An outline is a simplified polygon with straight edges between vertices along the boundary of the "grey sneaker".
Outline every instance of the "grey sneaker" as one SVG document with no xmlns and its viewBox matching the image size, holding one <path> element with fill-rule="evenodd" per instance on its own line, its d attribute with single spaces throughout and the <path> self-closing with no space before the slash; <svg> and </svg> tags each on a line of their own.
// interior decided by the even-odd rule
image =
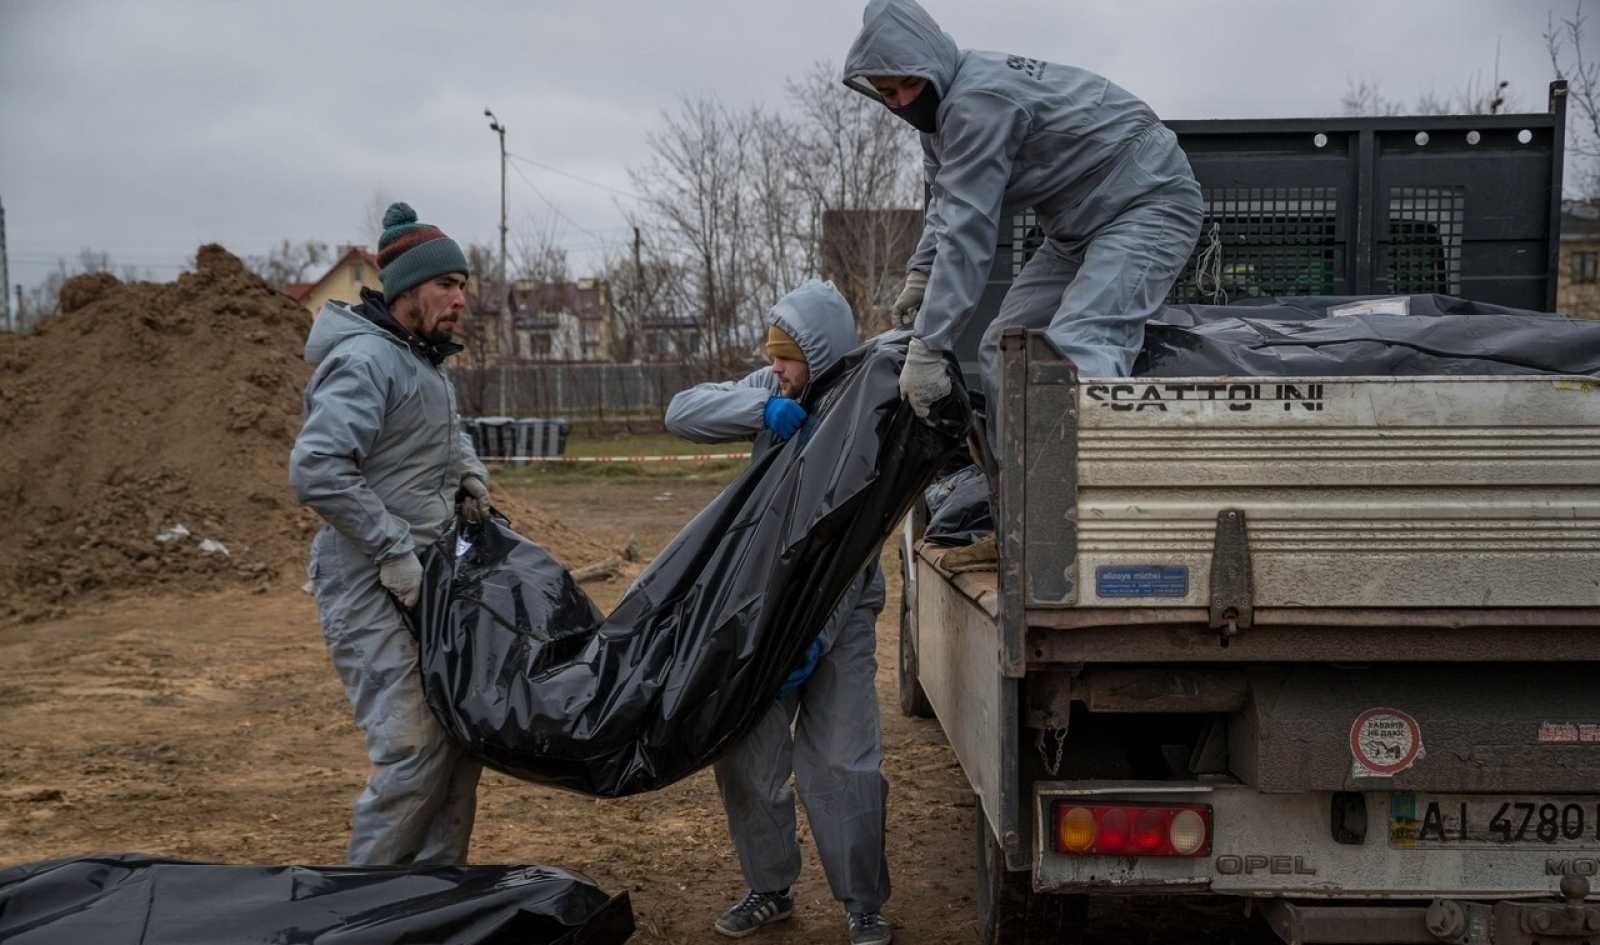
<svg viewBox="0 0 1600 945">
<path fill-rule="evenodd" d="M 734 938 L 741 938 L 754 933 L 767 925 L 790 918 L 793 911 L 793 898 L 789 889 L 776 892 L 750 892 L 715 921 L 714 929 L 723 935 Z"/>
<path fill-rule="evenodd" d="M 848 913 L 847 926 L 851 945 L 888 945 L 892 940 L 892 925 L 881 913 L 877 912 Z"/>
</svg>

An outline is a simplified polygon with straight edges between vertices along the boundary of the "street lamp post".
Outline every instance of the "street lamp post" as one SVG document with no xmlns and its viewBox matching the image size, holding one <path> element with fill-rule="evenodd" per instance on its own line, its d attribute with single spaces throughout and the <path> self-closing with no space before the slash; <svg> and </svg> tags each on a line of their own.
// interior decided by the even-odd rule
<svg viewBox="0 0 1600 945">
<path fill-rule="evenodd" d="M 505 125 L 486 107 L 483 114 L 490 119 L 489 127 L 499 136 L 500 158 L 500 234 L 499 289 L 499 327 L 497 345 L 499 352 L 500 367 L 498 404 L 500 416 L 508 416 L 508 361 L 512 346 L 512 334 L 510 300 L 506 278 L 507 253 L 506 170 Z"/>
</svg>

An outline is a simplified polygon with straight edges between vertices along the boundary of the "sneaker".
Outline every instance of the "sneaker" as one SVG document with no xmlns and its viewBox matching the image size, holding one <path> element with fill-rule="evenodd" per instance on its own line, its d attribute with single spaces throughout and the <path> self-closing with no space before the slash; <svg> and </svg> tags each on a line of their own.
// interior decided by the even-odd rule
<svg viewBox="0 0 1600 945">
<path fill-rule="evenodd" d="M 851 945 L 888 945 L 892 939 L 892 924 L 879 912 L 848 913 L 847 926 Z"/>
<path fill-rule="evenodd" d="M 770 924 L 790 918 L 793 911 L 793 897 L 788 889 L 777 892 L 751 892 L 717 919 L 714 925 L 716 931 L 728 937 L 740 938 L 751 934 Z"/>
</svg>

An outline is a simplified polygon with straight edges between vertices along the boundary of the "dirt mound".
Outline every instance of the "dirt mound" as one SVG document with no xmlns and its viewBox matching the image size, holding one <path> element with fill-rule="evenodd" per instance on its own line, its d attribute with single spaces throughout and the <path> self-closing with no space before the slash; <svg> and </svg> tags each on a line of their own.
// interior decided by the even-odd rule
<svg viewBox="0 0 1600 945">
<path fill-rule="evenodd" d="M 72 277 L 63 284 L 59 292 L 59 303 L 63 312 L 68 313 L 84 308 L 110 292 L 120 288 L 122 284 L 115 276 L 105 272 L 97 272 Z"/>
<path fill-rule="evenodd" d="M 197 270 L 167 284 L 123 284 L 104 274 L 70 280 L 62 290 L 63 314 L 42 324 L 36 334 L 0 340 L 0 498 L 12 524 L 0 554 L 0 619 L 45 615 L 87 594 L 155 585 L 203 588 L 231 581 L 267 582 L 303 553 L 316 520 L 298 508 L 287 486 L 286 459 L 300 420 L 300 396 L 310 368 L 299 357 L 309 320 L 299 305 L 269 287 L 220 246 L 206 246 L 197 255 Z"/>
<path fill-rule="evenodd" d="M 537 503 L 491 483 L 491 503 L 508 518 L 513 529 L 541 546 L 569 570 L 622 555 L 622 548 L 609 548 L 589 535 L 564 523 L 538 508 Z"/>
<path fill-rule="evenodd" d="M 297 504 L 287 483 L 287 459 L 301 421 L 301 397 L 310 369 L 301 356 L 310 319 L 297 303 L 271 288 L 219 245 L 200 248 L 196 270 L 166 284 L 124 284 L 105 273 L 69 280 L 62 292 L 64 314 L 41 325 L 34 336 L 0 336 L 0 505 L 10 526 L 0 546 L 0 622 L 57 615 L 76 601 L 106 593 L 164 587 L 198 591 L 240 582 L 264 586 L 279 578 L 300 583 L 310 539 L 322 521 Z M 525 502 L 496 493 L 514 522 L 573 568 L 615 554 Z"/>
</svg>

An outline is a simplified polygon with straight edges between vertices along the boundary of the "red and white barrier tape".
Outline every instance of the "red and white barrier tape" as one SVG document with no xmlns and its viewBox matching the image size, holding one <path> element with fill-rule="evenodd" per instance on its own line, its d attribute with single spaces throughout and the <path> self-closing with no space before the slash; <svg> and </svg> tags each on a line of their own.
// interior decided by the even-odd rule
<svg viewBox="0 0 1600 945">
<path fill-rule="evenodd" d="M 484 463 L 524 463 L 545 462 L 568 463 L 638 463 L 661 462 L 690 462 L 732 460 L 749 460 L 750 453 L 709 453 L 703 454 L 632 455 L 614 456 L 535 456 L 513 457 L 480 457 Z"/>
</svg>

